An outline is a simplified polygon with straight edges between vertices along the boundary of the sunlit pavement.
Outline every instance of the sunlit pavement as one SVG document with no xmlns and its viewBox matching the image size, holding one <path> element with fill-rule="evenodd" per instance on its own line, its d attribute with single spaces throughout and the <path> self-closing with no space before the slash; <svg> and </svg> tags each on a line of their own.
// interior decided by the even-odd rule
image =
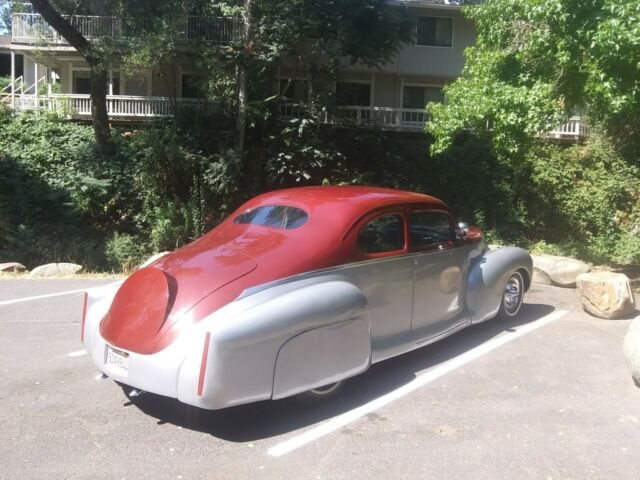
<svg viewBox="0 0 640 480">
<path fill-rule="evenodd" d="M 640 478 L 640 390 L 632 384 L 622 353 L 622 342 L 629 320 L 610 321 L 595 319 L 582 312 L 573 290 L 536 286 L 527 295 L 522 314 L 514 323 L 487 322 L 467 329 L 443 341 L 380 364 L 349 382 L 337 398 L 312 407 L 290 399 L 213 412 L 198 410 L 149 393 L 132 402 L 113 380 L 95 380 L 96 371 L 78 339 L 83 295 L 77 293 L 11 303 L 15 300 L 105 284 L 113 280 L 43 280 L 1 279 L 0 290 L 0 478 L 247 478 L 344 479 L 373 478 L 486 479 Z M 430 378 L 418 387 L 406 390 L 425 374 Z M 375 407 L 380 398 L 392 399 Z"/>
</svg>

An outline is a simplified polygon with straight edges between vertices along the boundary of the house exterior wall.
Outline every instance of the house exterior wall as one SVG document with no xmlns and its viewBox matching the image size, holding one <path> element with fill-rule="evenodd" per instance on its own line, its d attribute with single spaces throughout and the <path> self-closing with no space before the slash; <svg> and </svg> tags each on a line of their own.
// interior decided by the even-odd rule
<svg viewBox="0 0 640 480">
<path fill-rule="evenodd" d="M 460 76 L 464 63 L 464 49 L 474 43 L 476 35 L 475 29 L 472 23 L 464 18 L 460 9 L 431 7 L 433 8 L 410 8 L 411 15 L 415 20 L 413 27 L 415 36 L 418 18 L 424 16 L 453 18 L 453 24 L 452 47 L 423 46 L 414 44 L 402 46 L 397 55 L 389 62 L 379 69 L 368 67 L 362 64 L 357 64 L 346 68 L 344 72 L 349 73 L 361 72 L 419 76 L 424 77 L 433 77 L 448 79 Z"/>
</svg>

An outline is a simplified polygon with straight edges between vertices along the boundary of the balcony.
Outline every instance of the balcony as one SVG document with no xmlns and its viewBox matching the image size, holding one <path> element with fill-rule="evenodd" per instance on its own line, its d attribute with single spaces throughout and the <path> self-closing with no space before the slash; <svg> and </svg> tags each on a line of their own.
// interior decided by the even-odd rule
<svg viewBox="0 0 640 480">
<path fill-rule="evenodd" d="M 142 37 L 151 25 L 151 18 L 126 18 L 111 16 L 94 16 L 79 15 L 65 17 L 86 39 L 110 38 L 116 41 Z M 177 40 L 182 42 L 199 41 L 205 41 L 215 43 L 229 43 L 238 39 L 240 32 L 240 20 L 231 17 L 195 16 L 183 16 L 167 19 L 181 27 Z M 12 42 L 23 44 L 39 44 L 68 45 L 65 39 L 60 36 L 39 14 L 27 13 L 13 13 L 12 18 Z"/>
<path fill-rule="evenodd" d="M 114 95 L 106 97 L 108 115 L 111 120 L 142 120 L 155 118 L 172 117 L 177 110 L 187 110 L 194 112 L 212 114 L 215 109 L 215 104 L 200 99 L 184 98 L 172 99 L 168 97 Z M 13 108 L 18 111 L 42 109 L 56 112 L 71 119 L 91 119 L 91 102 L 90 95 L 78 94 L 56 94 L 38 95 L 29 93 L 15 95 Z M 11 96 L 5 93 L 0 95 L 0 101 L 11 106 Z"/>
<path fill-rule="evenodd" d="M 428 119 L 428 113 L 423 109 L 413 109 L 386 107 L 354 106 L 337 106 L 330 112 L 324 108 L 316 112 L 310 112 L 307 104 L 283 104 L 280 111 L 281 115 L 284 119 L 310 115 L 323 124 L 327 124 L 365 128 L 376 128 L 384 130 L 390 130 L 410 132 L 422 132 Z M 539 135 L 542 138 L 562 140 L 572 140 L 576 141 L 585 138 L 588 134 L 588 129 L 580 117 L 575 116 L 570 118 L 568 122 L 555 129 Z"/>
</svg>

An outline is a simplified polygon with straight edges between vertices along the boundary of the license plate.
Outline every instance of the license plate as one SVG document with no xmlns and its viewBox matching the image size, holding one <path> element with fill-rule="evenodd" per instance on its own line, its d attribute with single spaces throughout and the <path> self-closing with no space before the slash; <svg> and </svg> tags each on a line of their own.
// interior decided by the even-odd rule
<svg viewBox="0 0 640 480">
<path fill-rule="evenodd" d="M 129 357 L 129 353 L 114 348 L 107 345 L 106 348 L 106 354 L 105 363 L 108 368 L 113 372 L 125 377 L 128 375 Z"/>
</svg>

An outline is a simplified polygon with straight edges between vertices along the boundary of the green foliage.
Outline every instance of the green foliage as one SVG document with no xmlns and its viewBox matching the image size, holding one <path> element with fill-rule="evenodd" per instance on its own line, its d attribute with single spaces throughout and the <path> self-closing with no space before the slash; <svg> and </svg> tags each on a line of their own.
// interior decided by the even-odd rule
<svg viewBox="0 0 640 480">
<path fill-rule="evenodd" d="M 0 76 L 0 91 L 7 87 L 11 82 L 11 80 L 9 76 Z M 2 92 L 5 93 L 7 92 Z"/>
<path fill-rule="evenodd" d="M 4 174 L 0 180 L 0 257 L 16 259 L 30 266 L 47 261 L 68 260 L 85 263 L 89 268 L 127 270 L 138 264 L 145 255 L 162 250 L 172 250 L 202 235 L 251 194 L 240 190 L 239 182 L 243 175 L 237 158 L 227 151 L 217 152 L 219 145 L 210 126 L 215 120 L 190 116 L 186 121 L 161 122 L 136 130 L 119 131 L 112 155 L 106 158 L 98 154 L 90 127 L 65 121 L 51 114 L 24 113 L 14 117 L 3 107 L 0 112 L 0 165 Z"/>
<path fill-rule="evenodd" d="M 110 239 L 105 242 L 105 255 L 110 267 L 117 271 L 128 273 L 132 271 L 144 261 L 148 257 L 150 252 L 146 243 L 142 237 L 129 234 L 122 234 L 115 231 Z"/>
<path fill-rule="evenodd" d="M 508 155 L 525 151 L 534 135 L 561 124 L 564 117 L 577 112 L 588 115 L 592 122 L 601 124 L 622 147 L 638 146 L 640 139 L 640 51 L 637 46 L 640 41 L 640 3 L 635 0 L 592 0 L 588 2 L 557 0 L 495 0 L 465 9 L 466 15 L 476 23 L 478 34 L 477 44 L 467 50 L 463 76 L 445 89 L 447 105 L 428 105 L 433 118 L 427 129 L 437 138 L 432 151 L 441 152 L 450 146 L 457 132 L 467 127 L 481 133 L 489 125 L 492 129 L 482 134 L 490 137 L 497 152 Z"/>
<path fill-rule="evenodd" d="M 531 169 L 531 194 L 536 196 L 530 200 L 537 208 L 531 212 L 537 222 L 535 235 L 539 237 L 544 234 L 547 240 L 570 246 L 582 256 L 586 256 L 598 261 L 612 261 L 620 263 L 636 263 L 640 261 L 640 251 L 637 232 L 640 224 L 640 168 L 628 164 L 609 144 L 596 136 L 588 145 L 564 148 L 547 145 L 540 146 L 529 154 Z"/>
</svg>

